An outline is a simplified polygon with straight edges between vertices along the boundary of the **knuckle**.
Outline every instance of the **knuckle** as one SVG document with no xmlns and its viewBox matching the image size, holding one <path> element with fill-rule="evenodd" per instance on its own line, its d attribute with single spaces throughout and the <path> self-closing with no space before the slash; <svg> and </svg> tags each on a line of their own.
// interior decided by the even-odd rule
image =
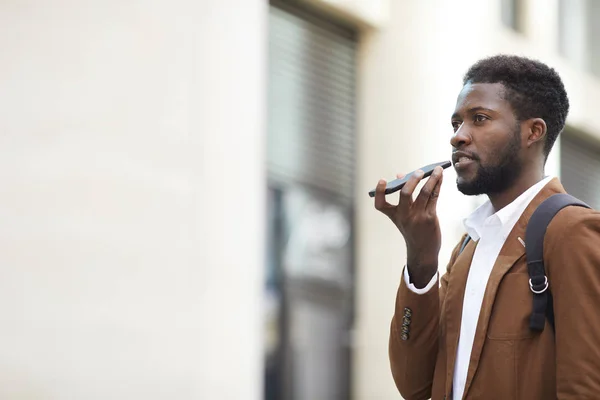
<svg viewBox="0 0 600 400">
<path fill-rule="evenodd" d="M 427 227 L 430 223 L 429 219 L 427 215 L 422 215 L 415 224 L 416 225 L 420 226 L 422 228 Z"/>
<path fill-rule="evenodd" d="M 419 213 L 419 215 L 415 218 L 415 222 L 418 224 L 427 224 L 431 222 L 433 218 L 430 214 L 424 210 L 423 211 Z"/>
</svg>

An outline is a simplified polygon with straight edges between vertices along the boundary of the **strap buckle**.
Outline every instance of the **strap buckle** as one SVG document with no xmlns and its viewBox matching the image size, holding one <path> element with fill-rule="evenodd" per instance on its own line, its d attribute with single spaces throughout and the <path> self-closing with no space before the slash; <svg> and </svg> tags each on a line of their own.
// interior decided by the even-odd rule
<svg viewBox="0 0 600 400">
<path fill-rule="evenodd" d="M 529 280 L 529 284 L 531 291 L 535 294 L 541 294 L 545 292 L 548 289 L 549 285 L 548 281 L 547 276 L 544 275 L 544 283 L 543 283 L 539 285 L 533 285 L 531 277 Z"/>
</svg>

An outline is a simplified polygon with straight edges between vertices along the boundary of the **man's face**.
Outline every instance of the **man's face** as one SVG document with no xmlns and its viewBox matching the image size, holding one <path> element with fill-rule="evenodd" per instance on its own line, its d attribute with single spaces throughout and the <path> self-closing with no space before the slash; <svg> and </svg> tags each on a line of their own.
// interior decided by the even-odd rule
<svg viewBox="0 0 600 400">
<path fill-rule="evenodd" d="M 480 83 L 474 84 L 466 83 L 458 97 L 455 111 L 452 117 L 452 124 L 454 132 L 451 142 L 453 149 L 453 155 L 452 159 L 457 175 L 457 186 L 460 191 L 467 195 L 492 194 L 502 192 L 511 186 L 522 172 L 523 165 L 521 157 L 521 128 L 509 102 L 502 97 L 504 86 L 498 83 Z"/>
</svg>

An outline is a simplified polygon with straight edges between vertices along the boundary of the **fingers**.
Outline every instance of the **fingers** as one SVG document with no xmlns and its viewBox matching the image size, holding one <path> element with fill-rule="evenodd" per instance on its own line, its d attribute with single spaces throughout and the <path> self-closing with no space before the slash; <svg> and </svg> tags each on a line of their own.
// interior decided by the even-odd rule
<svg viewBox="0 0 600 400">
<path fill-rule="evenodd" d="M 385 194 L 386 184 L 387 184 L 385 180 L 379 180 L 375 192 L 375 201 L 374 199 L 375 208 L 380 211 L 387 215 L 394 206 L 390 204 L 386 201 Z"/>
<path fill-rule="evenodd" d="M 432 191 L 431 195 L 427 204 L 426 208 L 428 212 L 435 214 L 436 210 L 437 203 L 439 196 L 443 180 L 443 170 L 441 167 L 437 167 L 439 168 L 438 174 L 439 172 L 439 178 L 437 179 L 437 183 Z"/>
<path fill-rule="evenodd" d="M 442 167 L 436 167 L 431 176 L 422 188 L 415 202 L 415 206 L 421 209 L 429 208 L 429 203 L 432 202 L 433 211 L 435 208 L 439 194 L 439 186 L 442 179 L 443 171 Z"/>
<path fill-rule="evenodd" d="M 400 192 L 400 202 L 398 206 L 402 212 L 407 213 L 412 205 L 413 203 L 413 193 L 415 189 L 418 185 L 424 174 L 422 170 L 417 170 L 409 179 Z"/>
</svg>

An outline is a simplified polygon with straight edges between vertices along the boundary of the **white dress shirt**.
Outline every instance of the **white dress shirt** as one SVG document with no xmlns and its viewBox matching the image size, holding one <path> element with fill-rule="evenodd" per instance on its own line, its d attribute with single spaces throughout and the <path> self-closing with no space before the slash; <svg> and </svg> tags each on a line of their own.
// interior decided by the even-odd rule
<svg viewBox="0 0 600 400">
<path fill-rule="evenodd" d="M 496 212 L 489 200 L 479 207 L 467 218 L 463 222 L 465 228 L 471 239 L 478 242 L 471 264 L 468 276 L 463 303 L 462 315 L 453 381 L 453 400 L 460 400 L 463 396 L 475 333 L 487 282 L 497 257 L 509 234 L 527 206 L 531 201 L 553 177 L 546 177 L 531 187 L 507 206 Z M 438 281 L 437 273 L 425 288 L 417 289 L 414 285 L 409 283 L 409 275 L 405 267 L 404 275 L 405 281 L 409 289 L 418 294 L 427 293 Z"/>
</svg>

